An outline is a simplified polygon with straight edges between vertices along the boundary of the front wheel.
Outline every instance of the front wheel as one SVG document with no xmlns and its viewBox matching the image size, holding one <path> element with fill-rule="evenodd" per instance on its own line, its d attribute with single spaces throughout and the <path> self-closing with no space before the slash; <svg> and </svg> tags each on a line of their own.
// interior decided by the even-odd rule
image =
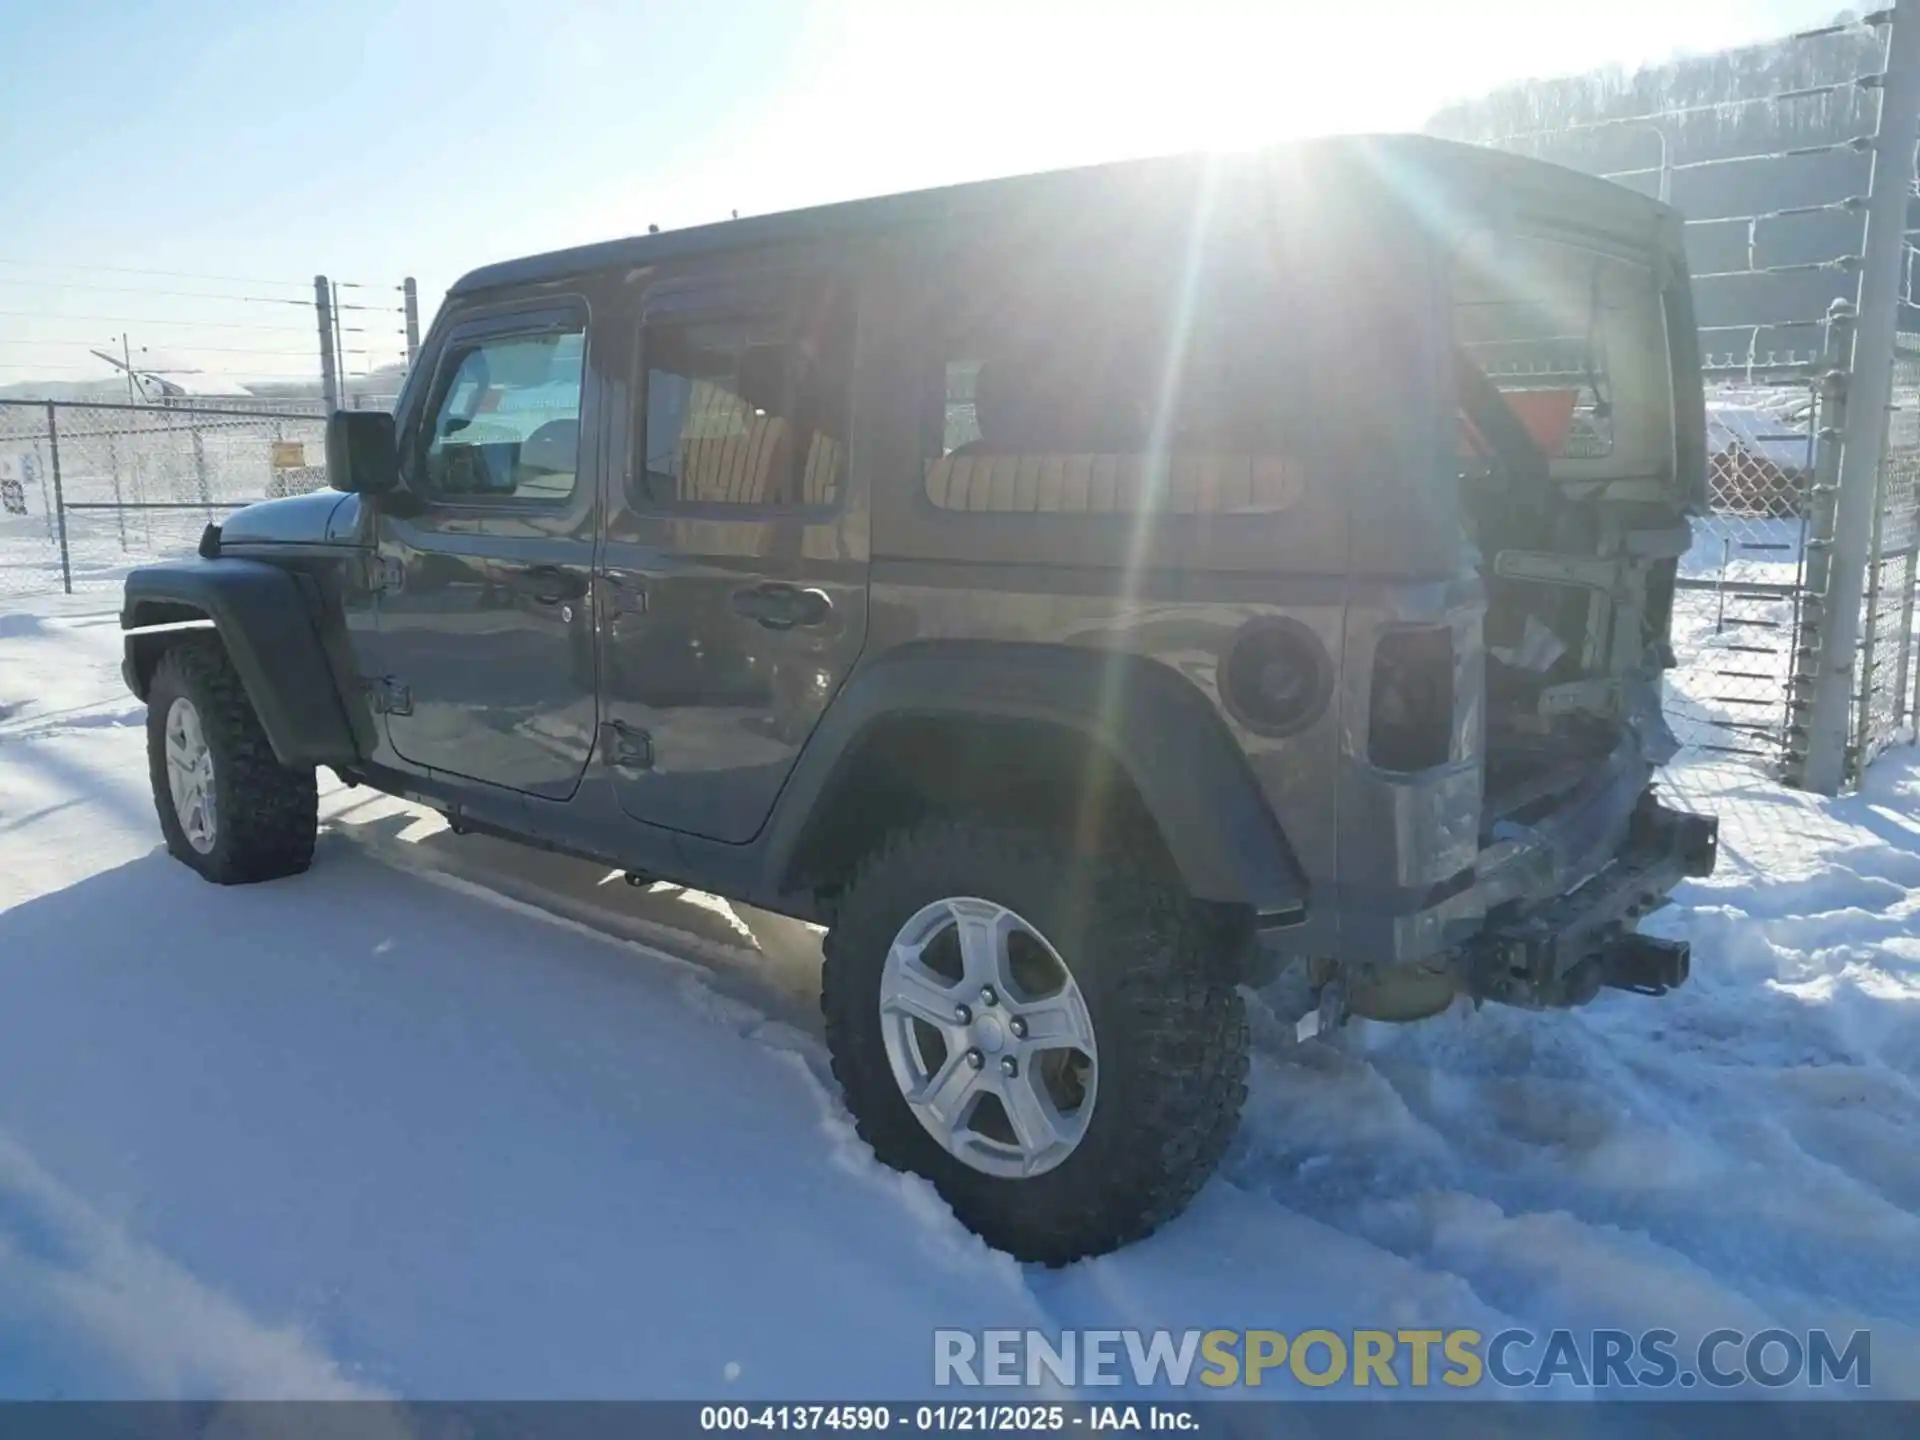
<svg viewBox="0 0 1920 1440">
<path fill-rule="evenodd" d="M 1057 1265 L 1106 1252 L 1145 1236 L 1185 1208 L 1218 1164 L 1244 1103 L 1248 1040 L 1243 1002 L 1217 944 L 1218 923 L 1190 900 L 1113 860 L 1087 859 L 1033 831 L 944 819 L 898 834 L 862 867 L 843 895 L 826 946 L 822 1005 L 833 1066 L 859 1130 L 884 1163 L 929 1177 L 969 1229 L 1020 1259 Z"/>
<path fill-rule="evenodd" d="M 317 824 L 317 794 L 314 770 L 283 766 L 274 753 L 243 686 L 218 639 L 209 635 L 180 641 L 161 657 L 149 690 L 147 728 L 151 786 L 168 851 L 210 881 L 222 884 L 250 883 L 303 872 L 311 862 Z"/>
</svg>

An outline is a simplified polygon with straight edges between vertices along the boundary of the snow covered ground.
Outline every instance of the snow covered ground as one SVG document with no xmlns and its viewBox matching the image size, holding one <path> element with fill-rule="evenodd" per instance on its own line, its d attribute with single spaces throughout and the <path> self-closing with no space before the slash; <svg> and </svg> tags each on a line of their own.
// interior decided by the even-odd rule
<svg viewBox="0 0 1920 1440">
<path fill-rule="evenodd" d="M 449 834 L 431 817 L 363 791 L 327 790 L 322 845 L 310 874 L 271 885 L 219 891 L 163 855 L 147 792 L 141 709 L 120 687 L 114 596 L 0 598 L 0 1397 L 914 1397 L 930 1393 L 934 1329 L 1116 1327 L 1674 1329 L 1686 1345 L 1714 1327 L 1872 1330 L 1873 1394 L 1920 1394 L 1920 764 L 1896 750 L 1857 797 L 1821 803 L 1732 768 L 1689 768 L 1671 777 L 1679 800 L 1723 815 L 1722 870 L 1653 923 L 1695 942 L 1693 983 L 1662 1001 L 1612 993 L 1577 1014 L 1457 1010 L 1414 1028 L 1361 1025 L 1301 1047 L 1261 999 L 1248 1121 L 1223 1171 L 1187 1215 L 1132 1250 L 1057 1272 L 1023 1268 L 964 1233 L 924 1184 L 881 1169 L 855 1138 L 827 1074 L 816 1021 L 817 958 L 801 928 L 667 887 L 639 893 L 588 866 Z"/>
</svg>

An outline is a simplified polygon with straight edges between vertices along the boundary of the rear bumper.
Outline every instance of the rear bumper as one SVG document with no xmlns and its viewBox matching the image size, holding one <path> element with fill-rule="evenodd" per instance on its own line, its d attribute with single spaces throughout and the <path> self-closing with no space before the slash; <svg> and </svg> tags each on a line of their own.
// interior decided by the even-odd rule
<svg viewBox="0 0 1920 1440">
<path fill-rule="evenodd" d="M 1424 846 L 1409 842 L 1448 832 L 1440 820 L 1472 806 L 1477 818 L 1478 774 L 1470 798 L 1448 791 L 1455 777 L 1446 773 L 1399 791 L 1393 854 L 1448 855 L 1449 879 L 1361 892 L 1343 886 L 1317 896 L 1304 926 L 1263 936 L 1262 974 L 1272 974 L 1294 958 L 1324 963 L 1382 986 L 1419 973 L 1425 986 L 1448 974 L 1453 989 L 1513 1004 L 1547 1006 L 1583 1003 L 1603 984 L 1653 991 L 1671 988 L 1686 976 L 1685 950 L 1633 935 L 1633 923 L 1662 904 L 1681 879 L 1713 870 L 1718 822 L 1663 806 L 1653 797 L 1654 766 L 1637 740 L 1627 735 L 1613 754 L 1536 820 L 1497 824 L 1483 844 Z"/>
<path fill-rule="evenodd" d="M 1463 988 L 1475 997 L 1531 1007 L 1582 1005 L 1606 985 L 1657 995 L 1684 983 L 1690 966 L 1686 943 L 1637 936 L 1632 928 L 1641 916 L 1662 905 L 1681 879 L 1711 874 L 1717 858 L 1717 820 L 1662 806 L 1648 790 L 1632 812 L 1624 844 L 1608 863 L 1572 891 L 1502 915 L 1462 948 L 1459 958 Z"/>
</svg>

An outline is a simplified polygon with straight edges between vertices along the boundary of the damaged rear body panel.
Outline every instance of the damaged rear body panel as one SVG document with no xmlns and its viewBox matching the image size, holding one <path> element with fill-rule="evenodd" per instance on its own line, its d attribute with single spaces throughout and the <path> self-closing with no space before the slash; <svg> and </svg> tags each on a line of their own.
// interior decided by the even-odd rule
<svg viewBox="0 0 1920 1440">
<path fill-rule="evenodd" d="M 1435 1012 L 1461 993 L 1529 1006 L 1581 1004 L 1604 984 L 1659 994 L 1686 978 L 1686 948 L 1636 937 L 1632 927 L 1684 878 L 1713 868 L 1714 821 L 1665 808 L 1654 796 L 1654 774 L 1678 749 L 1660 708 L 1676 570 L 1704 478 L 1703 425 L 1694 324 L 1678 219 L 1665 208 L 1605 182 L 1502 155 L 1450 156 L 1428 168 L 1397 148 L 1375 167 L 1420 236 L 1386 301 L 1400 317 L 1424 316 L 1426 342 L 1408 344 L 1432 378 L 1431 404 L 1399 376 L 1399 407 L 1348 443 L 1354 553 L 1344 633 L 1344 767 L 1340 795 L 1339 905 L 1269 943 L 1284 954 L 1312 957 L 1333 996 L 1328 1007 L 1399 1021 Z"/>
</svg>

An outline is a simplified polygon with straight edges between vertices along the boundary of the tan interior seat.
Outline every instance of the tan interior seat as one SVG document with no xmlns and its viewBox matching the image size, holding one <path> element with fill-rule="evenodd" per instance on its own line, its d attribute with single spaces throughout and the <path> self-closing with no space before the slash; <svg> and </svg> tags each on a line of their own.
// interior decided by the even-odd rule
<svg viewBox="0 0 1920 1440">
<path fill-rule="evenodd" d="M 786 493 L 780 472 L 788 462 L 788 422 L 782 417 L 758 416 L 739 435 L 682 439 L 679 444 L 679 499 L 684 502 L 747 505 L 794 503 L 796 498 Z M 813 506 L 828 505 L 836 500 L 845 447 L 829 436 L 815 432 L 810 436 L 798 503 Z"/>
<path fill-rule="evenodd" d="M 777 469 L 786 451 L 786 421 L 780 417 L 761 415 L 748 422 L 743 433 L 728 436 L 683 438 L 679 443 L 678 498 L 687 503 L 766 504 L 776 496 Z"/>
<path fill-rule="evenodd" d="M 1298 501 L 1302 490 L 1299 467 L 1280 455 L 1178 454 L 1166 458 L 1150 484 L 1148 457 L 1137 454 L 954 454 L 927 463 L 924 493 L 932 504 L 944 510 L 1001 513 L 1136 513 L 1149 507 L 1162 514 L 1255 514 L 1282 511 Z"/>
</svg>

